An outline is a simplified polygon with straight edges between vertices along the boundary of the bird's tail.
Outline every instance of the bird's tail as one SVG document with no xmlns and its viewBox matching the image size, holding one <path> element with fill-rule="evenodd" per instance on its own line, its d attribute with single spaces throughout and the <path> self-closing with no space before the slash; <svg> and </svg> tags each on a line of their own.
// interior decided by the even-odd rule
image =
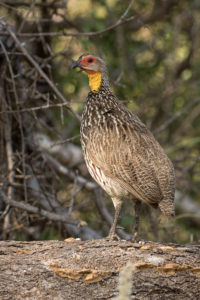
<svg viewBox="0 0 200 300">
<path fill-rule="evenodd" d="M 163 214 L 164 215 L 168 217 L 172 217 L 175 216 L 175 210 L 174 203 L 171 199 L 167 198 L 168 199 L 164 198 L 159 204 L 159 207 L 161 211 Z"/>
</svg>

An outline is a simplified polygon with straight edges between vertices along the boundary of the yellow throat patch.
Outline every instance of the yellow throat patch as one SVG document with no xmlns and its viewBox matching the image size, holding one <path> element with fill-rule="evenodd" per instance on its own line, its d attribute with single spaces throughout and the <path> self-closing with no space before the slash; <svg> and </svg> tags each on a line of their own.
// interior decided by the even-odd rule
<svg viewBox="0 0 200 300">
<path fill-rule="evenodd" d="M 88 73 L 89 83 L 89 84 L 91 91 L 98 91 L 100 87 L 102 79 L 101 72 L 86 72 Z"/>
</svg>

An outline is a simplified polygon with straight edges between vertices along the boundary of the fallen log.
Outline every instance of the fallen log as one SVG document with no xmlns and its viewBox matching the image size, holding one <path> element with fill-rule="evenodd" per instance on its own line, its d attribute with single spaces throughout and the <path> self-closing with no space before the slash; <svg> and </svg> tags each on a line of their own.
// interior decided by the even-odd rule
<svg viewBox="0 0 200 300">
<path fill-rule="evenodd" d="M 130 294 L 132 295 L 130 298 L 122 295 L 121 299 L 125 300 L 132 299 L 174 299 L 200 299 L 200 245 L 166 245 L 147 241 L 144 245 L 125 241 L 108 241 L 104 239 L 99 240 L 83 241 L 72 239 L 68 239 L 65 241 L 36 241 L 32 242 L 4 241 L 0 242 L 0 299 L 6 300 L 9 299 L 72 299 L 111 299 L 115 297 L 119 294 L 119 275 L 123 268 L 129 261 L 129 266 L 125 270 L 121 276 L 120 283 L 121 281 L 120 294 L 131 288 Z"/>
</svg>

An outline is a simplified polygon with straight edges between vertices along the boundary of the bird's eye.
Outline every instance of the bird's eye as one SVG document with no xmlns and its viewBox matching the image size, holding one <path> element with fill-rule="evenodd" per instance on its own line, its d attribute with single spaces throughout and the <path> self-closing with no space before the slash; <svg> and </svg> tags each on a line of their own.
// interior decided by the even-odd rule
<svg viewBox="0 0 200 300">
<path fill-rule="evenodd" d="M 90 58 L 87 60 L 89 64 L 90 63 L 94 61 L 92 60 L 94 59 Z"/>
</svg>

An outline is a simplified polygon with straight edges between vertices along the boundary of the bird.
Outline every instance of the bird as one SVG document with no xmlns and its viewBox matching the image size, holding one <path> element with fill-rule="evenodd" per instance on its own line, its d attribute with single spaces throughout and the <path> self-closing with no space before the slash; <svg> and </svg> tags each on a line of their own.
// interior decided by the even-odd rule
<svg viewBox="0 0 200 300">
<path fill-rule="evenodd" d="M 141 201 L 154 208 L 158 208 L 162 214 L 168 217 L 173 217 L 175 214 L 174 199 L 175 187 L 175 174 L 173 165 L 171 161 L 165 153 L 163 149 L 150 131 L 137 115 L 130 111 L 113 93 L 110 87 L 107 68 L 105 61 L 96 55 L 92 54 L 84 54 L 72 62 L 72 69 L 79 67 L 88 74 L 90 91 L 87 96 L 82 115 L 80 130 L 81 144 L 84 158 L 89 172 L 92 177 L 111 198 L 115 209 L 114 219 L 107 238 L 113 241 L 117 236 L 116 229 L 123 202 L 128 198 L 132 199 L 135 207 L 135 221 L 134 232 L 131 240 L 136 241 L 138 236 L 139 216 Z"/>
</svg>

